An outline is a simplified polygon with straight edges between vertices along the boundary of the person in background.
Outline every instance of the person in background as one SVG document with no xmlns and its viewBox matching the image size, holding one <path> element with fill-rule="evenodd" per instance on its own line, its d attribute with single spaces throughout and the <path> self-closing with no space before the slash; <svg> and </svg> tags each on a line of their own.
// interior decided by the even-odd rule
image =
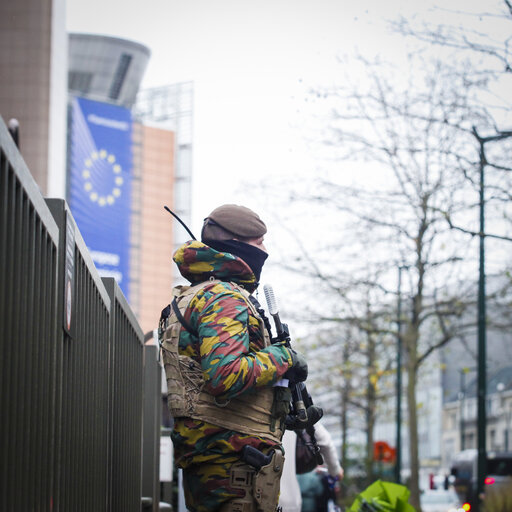
<svg viewBox="0 0 512 512">
<path fill-rule="evenodd" d="M 323 497 L 325 491 L 322 476 L 319 471 L 316 469 L 312 471 L 304 474 L 297 475 L 301 496 L 301 512 L 326 512 L 326 510 L 322 510 L 319 508 L 320 502 L 324 502 Z"/>
<path fill-rule="evenodd" d="M 283 512 L 300 512 L 311 505 L 309 498 L 310 494 L 315 503 L 317 498 L 321 496 L 324 490 L 320 475 L 311 474 L 297 475 L 296 470 L 297 463 L 296 458 L 296 451 L 297 435 L 294 431 L 286 430 L 283 440 L 283 444 L 285 448 L 286 458 L 282 478 L 281 492 L 279 504 L 282 508 Z M 331 436 L 321 421 L 315 424 L 315 436 L 327 469 L 327 473 L 335 484 L 344 477 L 344 472 L 339 462 L 336 449 Z M 308 483 L 308 489 L 306 499 L 303 504 L 302 487 Z M 302 478 L 306 475 L 310 475 L 306 478 Z M 316 512 L 315 508 L 311 509 Z"/>
</svg>

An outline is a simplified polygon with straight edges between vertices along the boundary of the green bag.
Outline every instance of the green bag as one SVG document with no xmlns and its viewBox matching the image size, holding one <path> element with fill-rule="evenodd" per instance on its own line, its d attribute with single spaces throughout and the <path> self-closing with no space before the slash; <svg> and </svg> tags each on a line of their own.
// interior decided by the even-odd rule
<svg viewBox="0 0 512 512">
<path fill-rule="evenodd" d="M 394 483 L 377 480 L 361 493 L 356 498 L 354 502 L 347 512 L 416 512 L 414 507 L 408 503 L 410 492 L 405 486 Z"/>
</svg>

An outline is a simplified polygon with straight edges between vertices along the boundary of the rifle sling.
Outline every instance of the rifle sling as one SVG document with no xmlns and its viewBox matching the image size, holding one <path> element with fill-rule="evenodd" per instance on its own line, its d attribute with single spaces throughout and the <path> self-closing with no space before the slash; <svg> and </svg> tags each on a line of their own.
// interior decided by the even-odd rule
<svg viewBox="0 0 512 512">
<path fill-rule="evenodd" d="M 186 320 L 179 309 L 176 298 L 176 296 L 171 303 L 173 310 L 176 315 L 178 320 L 185 329 L 190 333 L 196 337 L 198 337 L 198 332 L 191 326 L 189 322 L 186 321 Z"/>
</svg>

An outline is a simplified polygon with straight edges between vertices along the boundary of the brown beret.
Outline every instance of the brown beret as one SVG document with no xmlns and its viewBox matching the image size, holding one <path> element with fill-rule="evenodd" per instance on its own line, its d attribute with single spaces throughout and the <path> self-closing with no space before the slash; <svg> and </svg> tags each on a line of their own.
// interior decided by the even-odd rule
<svg viewBox="0 0 512 512">
<path fill-rule="evenodd" d="M 257 238 L 263 236 L 267 231 L 266 226 L 257 214 L 248 208 L 240 205 L 231 204 L 227 204 L 214 209 L 209 216 L 205 218 L 201 236 L 203 240 L 226 240 L 234 238 Z"/>
</svg>

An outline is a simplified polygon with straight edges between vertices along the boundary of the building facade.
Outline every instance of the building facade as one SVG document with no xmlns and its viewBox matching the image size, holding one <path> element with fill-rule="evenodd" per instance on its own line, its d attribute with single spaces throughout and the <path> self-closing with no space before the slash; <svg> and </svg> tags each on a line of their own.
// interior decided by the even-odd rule
<svg viewBox="0 0 512 512">
<path fill-rule="evenodd" d="M 11 118 L 18 119 L 20 136 L 20 151 L 43 195 L 61 198 L 65 197 L 66 145 L 67 36 L 65 29 L 65 0 L 1 0 L 0 8 L 0 113 L 6 125 Z"/>
<path fill-rule="evenodd" d="M 466 383 L 461 379 L 460 390 L 444 403 L 442 414 L 442 456 L 443 466 L 449 468 L 454 455 L 463 450 L 477 449 L 477 382 L 475 376 Z M 488 378 L 487 387 L 486 414 L 486 450 L 491 451 L 512 451 L 512 367 L 508 366 L 492 373 Z"/>
</svg>

